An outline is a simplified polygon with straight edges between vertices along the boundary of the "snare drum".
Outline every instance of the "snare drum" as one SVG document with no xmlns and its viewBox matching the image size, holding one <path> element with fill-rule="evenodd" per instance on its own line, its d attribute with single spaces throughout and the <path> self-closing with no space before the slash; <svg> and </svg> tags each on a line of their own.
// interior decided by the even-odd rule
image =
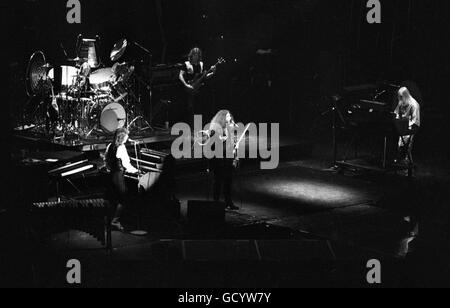
<svg viewBox="0 0 450 308">
<path fill-rule="evenodd" d="M 101 126 L 104 131 L 108 133 L 114 133 L 116 130 L 124 127 L 126 123 L 127 117 L 126 112 L 123 106 L 117 103 L 111 103 L 103 109 L 100 120 Z"/>
</svg>

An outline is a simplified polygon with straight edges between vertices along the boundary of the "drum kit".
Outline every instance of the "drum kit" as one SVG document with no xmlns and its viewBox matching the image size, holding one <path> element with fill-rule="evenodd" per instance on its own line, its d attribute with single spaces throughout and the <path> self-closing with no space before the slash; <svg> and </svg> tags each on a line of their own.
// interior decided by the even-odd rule
<svg viewBox="0 0 450 308">
<path fill-rule="evenodd" d="M 95 40 L 82 40 L 81 45 L 85 42 L 90 45 L 84 48 L 88 51 L 84 54 L 78 52 L 78 58 L 66 60 L 71 65 L 54 66 L 46 62 L 45 55 L 40 51 L 33 54 L 28 65 L 27 76 L 27 92 L 30 97 L 39 96 L 41 100 L 53 101 L 45 112 L 37 113 L 30 117 L 36 123 L 47 123 L 47 130 L 52 129 L 55 134 L 59 132 L 65 135 L 74 135 L 86 138 L 96 134 L 113 134 L 117 129 L 125 127 L 129 123 L 139 123 L 133 119 L 142 118 L 142 111 L 137 108 L 136 96 L 133 91 L 135 83 L 135 67 L 127 62 L 119 62 L 123 57 L 128 46 L 127 40 L 123 39 L 116 44 L 110 54 L 110 60 L 115 64 L 111 67 L 101 67 L 100 62 L 96 58 L 95 44 Z M 140 130 L 153 129 L 146 121 L 147 128 L 138 127 Z M 50 117 L 49 108 L 57 116 Z M 60 89 L 59 93 L 55 93 L 54 88 Z"/>
</svg>

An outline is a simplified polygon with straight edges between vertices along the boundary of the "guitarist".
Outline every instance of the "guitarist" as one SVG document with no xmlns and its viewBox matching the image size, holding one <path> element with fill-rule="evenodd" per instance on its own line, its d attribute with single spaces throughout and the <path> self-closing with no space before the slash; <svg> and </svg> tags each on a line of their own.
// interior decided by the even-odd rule
<svg viewBox="0 0 450 308">
<path fill-rule="evenodd" d="M 235 211 L 240 209 L 233 203 L 232 196 L 232 187 L 234 171 L 237 166 L 238 160 L 227 158 L 227 151 L 230 150 L 227 146 L 231 146 L 235 147 L 235 142 L 233 132 L 236 127 L 232 114 L 227 110 L 220 110 L 211 122 L 209 133 L 211 137 L 218 136 L 223 143 L 224 147 L 223 146 L 224 153 L 223 158 L 215 158 L 210 161 L 210 168 L 213 174 L 214 180 L 213 195 L 214 201 L 219 201 L 222 193 L 224 197 L 227 209 Z"/>
<path fill-rule="evenodd" d="M 196 110 L 198 102 L 198 96 L 195 92 L 195 88 L 190 84 L 200 78 L 205 74 L 206 79 L 210 79 L 215 75 L 216 71 L 216 67 L 212 66 L 209 72 L 205 72 L 201 49 L 196 47 L 191 50 L 188 56 L 188 61 L 185 62 L 180 72 L 179 78 L 182 83 L 187 90 L 187 103 L 188 113 L 190 118 L 189 120 L 192 127 L 194 123 L 193 124 L 194 114 L 199 110 Z"/>
</svg>

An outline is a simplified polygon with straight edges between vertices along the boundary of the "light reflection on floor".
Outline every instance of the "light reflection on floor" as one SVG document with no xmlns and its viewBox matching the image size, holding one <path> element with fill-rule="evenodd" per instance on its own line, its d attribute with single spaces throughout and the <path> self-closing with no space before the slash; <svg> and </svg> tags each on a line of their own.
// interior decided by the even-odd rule
<svg viewBox="0 0 450 308">
<path fill-rule="evenodd" d="M 327 203 L 331 201 L 338 202 L 342 202 L 353 198 L 360 195 L 357 191 L 347 187 L 338 185 L 325 184 L 322 182 L 318 182 L 307 180 L 288 181 L 284 180 L 275 180 L 265 183 L 263 183 L 259 186 L 260 190 L 272 195 L 297 200 L 315 203 L 318 202 L 323 202 Z"/>
</svg>

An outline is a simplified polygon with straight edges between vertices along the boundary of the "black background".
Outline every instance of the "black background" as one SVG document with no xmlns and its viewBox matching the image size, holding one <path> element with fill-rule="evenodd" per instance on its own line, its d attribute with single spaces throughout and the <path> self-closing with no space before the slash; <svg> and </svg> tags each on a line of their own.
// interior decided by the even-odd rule
<svg viewBox="0 0 450 308">
<path fill-rule="evenodd" d="M 448 104 L 442 97 L 442 89 L 447 87 L 449 70 L 448 21 L 449 1 L 404 0 L 382 1 L 382 25 L 369 25 L 366 20 L 366 1 L 339 1 L 299 0 L 294 1 L 266 0 L 223 1 L 219 0 L 174 0 L 158 1 L 130 0 L 126 1 L 96 0 L 90 1 L 82 0 L 82 21 L 80 25 L 68 24 L 66 20 L 66 1 L 46 0 L 24 1 L 16 1 L 7 9 L 6 44 L 11 52 L 8 61 L 16 79 L 20 79 L 30 56 L 36 50 L 44 50 L 49 62 L 58 63 L 63 60 L 62 43 L 71 57 L 75 55 L 74 49 L 78 33 L 88 37 L 102 36 L 102 57 L 106 66 L 111 66 L 107 56 L 115 42 L 124 37 L 131 41 L 137 41 L 152 51 L 154 64 L 182 62 L 190 48 L 197 45 L 203 47 L 207 64 L 213 64 L 218 56 L 223 56 L 229 61 L 217 83 L 219 107 L 228 107 L 244 120 L 280 122 L 298 128 L 289 116 L 308 121 L 321 105 L 321 97 L 331 94 L 345 86 L 386 80 L 396 82 L 411 80 L 417 82 L 422 91 L 426 107 L 433 110 L 446 110 Z M 263 95 L 255 95 L 248 86 L 252 74 L 269 72 L 274 87 L 262 91 Z M 278 53 L 270 60 L 263 60 L 255 55 L 258 48 L 272 48 Z M 24 100 L 22 88 L 16 89 L 14 106 Z M 256 94 L 261 92 L 256 83 Z"/>
</svg>

